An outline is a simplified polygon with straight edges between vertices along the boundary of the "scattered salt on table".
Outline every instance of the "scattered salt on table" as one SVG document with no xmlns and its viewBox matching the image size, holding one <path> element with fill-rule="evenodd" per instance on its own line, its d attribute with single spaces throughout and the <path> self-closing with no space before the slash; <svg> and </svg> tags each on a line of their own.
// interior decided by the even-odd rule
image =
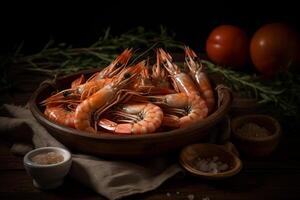
<svg viewBox="0 0 300 200">
<path fill-rule="evenodd" d="M 187 196 L 189 200 L 194 200 L 194 195 L 192 194 L 190 194 Z"/>
</svg>

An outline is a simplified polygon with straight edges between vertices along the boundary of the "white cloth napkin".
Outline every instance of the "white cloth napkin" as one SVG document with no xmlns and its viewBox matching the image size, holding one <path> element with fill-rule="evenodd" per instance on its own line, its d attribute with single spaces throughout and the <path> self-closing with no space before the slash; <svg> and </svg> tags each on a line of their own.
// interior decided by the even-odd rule
<svg viewBox="0 0 300 200">
<path fill-rule="evenodd" d="M 160 157 L 141 162 L 117 161 L 105 160 L 97 157 L 85 155 L 73 154 L 73 163 L 69 175 L 89 187 L 90 187 L 100 194 L 112 200 L 117 199 L 137 193 L 141 193 L 152 190 L 160 186 L 162 183 L 182 170 L 177 163 L 167 158 Z M 50 146 L 66 148 L 46 131 L 46 129 L 38 123 L 27 108 L 5 104 L 0 109 L 0 129 L 1 139 L 13 140 L 14 144 L 11 149 L 15 153 L 22 155 L 35 148 Z"/>
</svg>

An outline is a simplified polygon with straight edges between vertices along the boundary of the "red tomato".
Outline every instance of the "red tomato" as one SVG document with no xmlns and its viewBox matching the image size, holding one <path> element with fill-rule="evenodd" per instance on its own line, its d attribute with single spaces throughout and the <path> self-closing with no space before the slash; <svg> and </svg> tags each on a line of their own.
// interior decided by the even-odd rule
<svg viewBox="0 0 300 200">
<path fill-rule="evenodd" d="M 222 25 L 215 28 L 210 34 L 206 42 L 206 51 L 209 59 L 218 64 L 223 65 L 230 67 L 239 68 L 246 64 L 249 56 L 249 40 L 245 32 L 241 29 L 235 26 L 229 25 Z"/>
<path fill-rule="evenodd" d="M 251 41 L 250 48 L 250 53 L 252 61 L 255 67 L 264 75 L 269 77 L 274 75 L 281 70 L 286 70 L 289 65 L 295 62 L 299 53 L 299 39 L 297 34 L 291 28 L 284 24 L 276 23 L 265 25 L 256 31 Z"/>
</svg>

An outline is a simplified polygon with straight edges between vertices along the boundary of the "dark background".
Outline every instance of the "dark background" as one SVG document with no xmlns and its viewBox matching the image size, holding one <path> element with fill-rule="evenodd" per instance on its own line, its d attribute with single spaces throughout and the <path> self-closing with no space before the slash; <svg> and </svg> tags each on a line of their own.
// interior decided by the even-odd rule
<svg viewBox="0 0 300 200">
<path fill-rule="evenodd" d="M 297 19 L 298 7 L 295 2 L 291 1 L 266 2 L 258 1 L 206 1 L 199 1 L 196 5 L 195 1 L 184 0 L 176 2 L 150 1 L 138 1 L 134 3 L 113 1 L 84 2 L 69 2 L 64 4 L 56 2 L 33 2 L 29 3 L 13 2 L 8 5 L 3 5 L 1 13 L 1 53 L 6 54 L 13 51 L 17 45 L 24 41 L 24 53 L 38 52 L 51 37 L 58 42 L 65 42 L 73 44 L 76 46 L 86 46 L 92 44 L 101 34 L 104 29 L 110 26 L 113 34 L 118 34 L 128 30 L 137 26 L 143 26 L 150 30 L 158 30 L 160 25 L 164 25 L 171 31 L 175 32 L 178 39 L 184 42 L 199 51 L 204 51 L 204 47 L 205 41 L 210 31 L 215 27 L 221 24 L 231 24 L 239 26 L 245 30 L 250 37 L 261 26 L 266 23 L 275 22 L 284 22 L 290 24 L 299 31 L 299 24 Z"/>
</svg>

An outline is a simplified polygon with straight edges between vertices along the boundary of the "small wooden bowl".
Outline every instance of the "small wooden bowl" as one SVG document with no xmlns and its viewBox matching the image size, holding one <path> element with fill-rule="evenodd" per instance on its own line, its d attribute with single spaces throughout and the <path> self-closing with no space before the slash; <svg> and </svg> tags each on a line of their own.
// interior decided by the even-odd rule
<svg viewBox="0 0 300 200">
<path fill-rule="evenodd" d="M 230 113 L 235 116 L 241 115 L 252 114 L 256 114 L 263 111 L 262 106 L 259 104 L 258 104 L 257 100 L 249 98 L 247 98 L 239 97 L 237 94 L 233 93 L 233 101 L 232 101 Z"/>
<path fill-rule="evenodd" d="M 200 144 L 196 144 L 190 145 L 186 147 L 181 151 L 180 156 L 180 164 L 189 172 L 193 175 L 206 179 L 212 180 L 223 179 L 229 177 L 230 177 L 236 174 L 240 171 L 242 167 L 242 163 L 240 159 L 233 153 L 229 151 L 224 147 L 220 145 L 199 143 Z M 221 162 L 229 164 L 229 169 L 223 172 L 215 173 L 204 172 L 198 169 L 197 168 L 194 163 L 194 160 L 198 158 L 198 157 L 203 158 L 211 158 L 215 156 L 216 156 L 218 157 Z"/>
<path fill-rule="evenodd" d="M 234 118 L 231 122 L 232 135 L 234 139 L 235 144 L 236 144 L 238 149 L 245 154 L 251 156 L 266 156 L 272 153 L 278 145 L 281 133 L 281 127 L 278 121 L 272 117 L 267 115 L 246 115 Z M 266 128 L 271 134 L 270 136 L 258 137 L 251 137 L 242 135 L 238 133 L 238 129 L 242 127 L 246 123 L 251 123 L 255 123 L 260 126 Z"/>
</svg>

